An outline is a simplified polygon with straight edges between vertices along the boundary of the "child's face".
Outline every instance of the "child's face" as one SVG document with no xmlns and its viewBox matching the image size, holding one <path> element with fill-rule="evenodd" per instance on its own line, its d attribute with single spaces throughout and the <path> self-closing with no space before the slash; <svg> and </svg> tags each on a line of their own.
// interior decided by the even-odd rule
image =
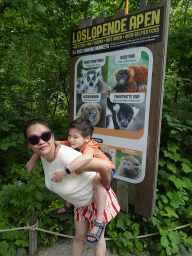
<svg viewBox="0 0 192 256">
<path fill-rule="evenodd" d="M 81 150 L 81 149 L 85 143 L 86 143 L 90 140 L 90 136 L 87 136 L 85 139 L 78 130 L 74 128 L 71 128 L 69 131 L 68 137 L 68 141 L 70 144 L 70 145 L 73 149 L 77 149 Z"/>
</svg>

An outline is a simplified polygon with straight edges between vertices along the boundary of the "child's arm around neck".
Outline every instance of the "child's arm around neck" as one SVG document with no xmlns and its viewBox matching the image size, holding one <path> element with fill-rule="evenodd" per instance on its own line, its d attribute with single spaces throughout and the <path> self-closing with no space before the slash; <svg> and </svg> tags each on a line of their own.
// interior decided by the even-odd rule
<svg viewBox="0 0 192 256">
<path fill-rule="evenodd" d="M 93 152 L 90 150 L 88 150 L 84 152 L 83 153 L 81 156 L 79 156 L 68 165 L 67 168 L 72 172 L 73 172 L 79 169 L 80 168 L 81 168 L 87 164 L 92 160 L 93 156 Z"/>
</svg>

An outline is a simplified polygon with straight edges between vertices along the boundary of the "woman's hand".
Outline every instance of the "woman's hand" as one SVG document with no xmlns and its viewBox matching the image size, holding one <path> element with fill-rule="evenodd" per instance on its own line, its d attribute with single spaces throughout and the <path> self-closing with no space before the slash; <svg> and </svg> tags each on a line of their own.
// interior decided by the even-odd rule
<svg viewBox="0 0 192 256">
<path fill-rule="evenodd" d="M 67 174 L 65 170 L 63 169 L 58 169 L 49 174 L 54 175 L 51 179 L 51 181 L 56 182 L 61 182 L 63 179 Z"/>
</svg>

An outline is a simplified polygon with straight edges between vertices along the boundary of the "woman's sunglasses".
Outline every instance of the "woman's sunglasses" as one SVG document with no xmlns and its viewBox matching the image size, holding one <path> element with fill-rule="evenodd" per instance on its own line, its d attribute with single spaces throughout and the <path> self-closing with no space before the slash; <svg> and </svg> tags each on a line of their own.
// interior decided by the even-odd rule
<svg viewBox="0 0 192 256">
<path fill-rule="evenodd" d="M 36 145 L 38 144 L 40 139 L 46 142 L 50 140 L 51 138 L 52 131 L 49 131 L 42 133 L 41 136 L 31 135 L 33 136 L 27 137 L 27 141 L 32 145 Z"/>
</svg>

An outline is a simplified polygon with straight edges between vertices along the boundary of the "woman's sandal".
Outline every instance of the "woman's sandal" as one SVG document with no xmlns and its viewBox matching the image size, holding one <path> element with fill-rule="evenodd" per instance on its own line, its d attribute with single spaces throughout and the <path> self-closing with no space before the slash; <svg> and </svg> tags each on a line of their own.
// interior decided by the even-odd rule
<svg viewBox="0 0 192 256">
<path fill-rule="evenodd" d="M 99 228 L 96 234 L 92 233 L 86 233 L 86 237 L 85 242 L 87 245 L 95 245 L 99 243 L 101 236 L 105 228 L 105 227 L 106 224 L 104 220 L 103 223 L 98 223 L 95 219 L 93 222 L 94 226 L 100 227 Z M 88 237 L 92 237 L 96 239 L 97 240 L 93 241 L 87 240 Z"/>
<path fill-rule="evenodd" d="M 53 217 L 69 217 L 74 215 L 74 206 L 68 207 L 66 205 L 63 207 L 65 210 L 65 212 L 59 213 L 58 214 L 58 210 L 51 212 L 50 211 L 50 216 Z"/>
</svg>

